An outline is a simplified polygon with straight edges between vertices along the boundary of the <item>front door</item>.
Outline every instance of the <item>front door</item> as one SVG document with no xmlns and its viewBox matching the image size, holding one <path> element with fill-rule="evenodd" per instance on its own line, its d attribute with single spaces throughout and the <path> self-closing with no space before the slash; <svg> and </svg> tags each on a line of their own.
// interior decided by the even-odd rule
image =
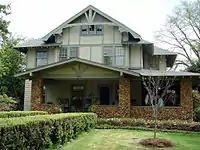
<svg viewBox="0 0 200 150">
<path fill-rule="evenodd" d="M 76 110 L 77 111 L 82 111 L 84 103 L 84 85 L 72 85 L 71 100 L 71 104 Z"/>
<path fill-rule="evenodd" d="M 110 97 L 110 88 L 107 86 L 101 86 L 99 90 L 100 90 L 100 104 L 103 105 L 109 105 Z"/>
</svg>

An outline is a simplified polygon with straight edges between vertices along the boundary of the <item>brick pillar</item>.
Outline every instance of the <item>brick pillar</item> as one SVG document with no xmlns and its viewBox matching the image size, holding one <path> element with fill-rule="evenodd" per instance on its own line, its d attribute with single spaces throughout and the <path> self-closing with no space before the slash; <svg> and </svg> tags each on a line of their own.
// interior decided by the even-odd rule
<svg viewBox="0 0 200 150">
<path fill-rule="evenodd" d="M 192 92 L 192 82 L 190 78 L 183 78 L 181 79 L 180 88 L 181 88 L 180 91 L 180 103 L 183 111 L 181 111 L 185 113 L 183 114 L 185 119 L 189 120 L 193 120 L 193 107 Z"/>
<path fill-rule="evenodd" d="M 130 95 L 130 89 L 131 91 L 130 86 L 131 86 L 130 82 L 130 79 L 128 78 L 120 78 L 119 81 L 119 106 L 121 117 L 130 117 L 130 104 L 131 106 L 130 102 L 131 104 Z"/>
<path fill-rule="evenodd" d="M 41 105 L 43 101 L 43 84 L 44 86 L 43 81 L 42 79 L 32 79 L 32 87 L 31 92 L 32 90 L 31 94 L 32 92 L 31 97 L 31 110 L 41 110 Z"/>
</svg>

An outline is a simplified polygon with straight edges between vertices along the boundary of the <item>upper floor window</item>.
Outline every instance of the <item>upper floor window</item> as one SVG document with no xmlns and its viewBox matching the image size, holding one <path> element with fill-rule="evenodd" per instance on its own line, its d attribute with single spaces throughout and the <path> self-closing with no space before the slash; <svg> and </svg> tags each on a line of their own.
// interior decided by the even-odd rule
<svg viewBox="0 0 200 150">
<path fill-rule="evenodd" d="M 48 62 L 48 55 L 47 51 L 37 51 L 36 54 L 36 66 L 38 67 L 39 66 L 46 65 Z"/>
<path fill-rule="evenodd" d="M 102 35 L 103 33 L 103 25 L 85 25 L 81 26 L 81 35 Z"/>
<path fill-rule="evenodd" d="M 59 52 L 59 61 L 66 59 L 77 57 L 78 57 L 78 47 L 62 47 Z"/>
<path fill-rule="evenodd" d="M 105 46 L 104 49 L 104 63 L 108 65 L 121 66 L 125 65 L 124 64 L 124 54 L 125 52 L 123 47 L 121 46 L 115 46 L 117 47 L 109 46 Z"/>
</svg>

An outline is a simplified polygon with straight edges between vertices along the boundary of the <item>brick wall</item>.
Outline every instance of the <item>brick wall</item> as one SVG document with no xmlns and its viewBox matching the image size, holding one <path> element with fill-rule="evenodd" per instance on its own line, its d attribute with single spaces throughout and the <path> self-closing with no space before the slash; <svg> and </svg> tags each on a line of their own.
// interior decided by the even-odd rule
<svg viewBox="0 0 200 150">
<path fill-rule="evenodd" d="M 191 78 L 184 78 L 181 80 L 180 87 L 180 107 L 168 107 L 160 108 L 159 111 L 159 116 L 158 114 L 159 119 L 164 120 L 174 119 L 185 120 L 193 120 L 193 110 L 192 91 L 192 83 L 190 79 Z M 136 118 L 153 119 L 153 112 L 151 107 L 134 106 L 132 107 L 131 108 L 131 117 Z"/>
<path fill-rule="evenodd" d="M 128 78 L 120 78 L 119 81 L 119 105 L 117 106 L 102 106 L 100 105 L 96 106 L 96 113 L 97 113 L 99 117 L 130 117 L 130 84 L 130 79 Z"/>
<path fill-rule="evenodd" d="M 41 110 L 41 108 L 40 108 L 42 104 L 43 100 L 43 96 L 42 98 L 43 92 L 43 88 L 44 84 L 42 79 L 32 79 L 32 87 L 31 92 L 32 90 L 31 95 L 31 110 Z"/>
</svg>

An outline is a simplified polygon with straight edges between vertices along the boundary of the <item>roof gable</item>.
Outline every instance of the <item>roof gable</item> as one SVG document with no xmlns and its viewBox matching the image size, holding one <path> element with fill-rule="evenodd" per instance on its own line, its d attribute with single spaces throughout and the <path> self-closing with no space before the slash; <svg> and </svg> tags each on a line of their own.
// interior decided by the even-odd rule
<svg viewBox="0 0 200 150">
<path fill-rule="evenodd" d="M 61 31 L 68 26 L 66 25 L 68 25 L 74 21 L 78 18 L 84 15 L 85 15 L 86 19 L 88 20 L 87 24 L 92 24 L 93 22 L 94 21 L 90 19 L 94 19 L 94 16 L 97 14 L 108 20 L 114 24 L 114 25 L 118 26 L 124 30 L 124 31 L 129 32 L 131 33 L 134 38 L 139 38 L 140 40 L 141 36 L 140 35 L 123 24 L 106 14 L 95 7 L 91 5 L 90 5 L 84 9 L 66 21 L 50 32 L 43 37 L 41 38 L 45 41 L 47 41 L 51 35 L 55 34 L 59 34 L 63 32 Z"/>
</svg>

